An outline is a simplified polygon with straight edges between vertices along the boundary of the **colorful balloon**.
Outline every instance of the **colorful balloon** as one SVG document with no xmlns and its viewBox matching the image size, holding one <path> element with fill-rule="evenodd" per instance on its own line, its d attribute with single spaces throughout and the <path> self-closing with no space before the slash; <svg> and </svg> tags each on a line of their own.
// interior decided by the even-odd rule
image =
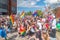
<svg viewBox="0 0 60 40">
<path fill-rule="evenodd" d="M 59 23 L 56 25 L 59 30 L 60 28 L 60 23 Z"/>
</svg>

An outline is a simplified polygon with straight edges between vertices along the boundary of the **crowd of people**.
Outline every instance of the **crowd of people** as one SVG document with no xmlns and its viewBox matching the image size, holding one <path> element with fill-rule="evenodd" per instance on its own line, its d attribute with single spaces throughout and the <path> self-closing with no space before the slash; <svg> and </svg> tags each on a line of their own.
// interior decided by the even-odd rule
<svg viewBox="0 0 60 40">
<path fill-rule="evenodd" d="M 6 30 L 6 33 L 10 32 L 8 33 L 10 33 L 12 28 L 14 30 L 17 32 L 18 32 L 19 37 L 24 37 L 28 36 L 28 40 L 50 40 L 50 37 L 56 38 L 56 19 L 55 15 L 54 15 L 50 13 L 47 14 L 43 16 L 45 17 L 37 16 L 35 17 L 31 15 L 32 16 L 25 16 L 24 18 L 16 17 L 15 16 L 14 23 L 15 24 L 11 25 L 10 20 L 8 15 L 3 17 L 4 16 L 0 16 L 0 31 L 2 27 L 3 28 Z"/>
<path fill-rule="evenodd" d="M 23 20 L 21 19 L 19 23 L 20 23 L 20 25 L 18 29 L 19 32 L 17 32 L 21 35 L 24 36 L 26 34 L 30 36 L 29 37 L 30 40 L 31 38 L 30 37 L 34 37 L 35 39 L 35 40 L 39 39 L 37 40 L 49 40 L 49 38 L 50 36 L 55 37 L 56 37 L 56 20 L 55 16 L 51 14 L 47 14 L 47 15 L 44 16 L 46 17 L 41 17 L 35 16 L 37 17 L 29 16 L 24 18 Z M 24 34 L 21 34 L 21 30 L 23 30 L 24 29 L 26 33 L 23 35 Z M 20 31 L 19 29 L 20 27 Z M 52 33 L 52 34 L 51 35 L 51 33 Z"/>
</svg>

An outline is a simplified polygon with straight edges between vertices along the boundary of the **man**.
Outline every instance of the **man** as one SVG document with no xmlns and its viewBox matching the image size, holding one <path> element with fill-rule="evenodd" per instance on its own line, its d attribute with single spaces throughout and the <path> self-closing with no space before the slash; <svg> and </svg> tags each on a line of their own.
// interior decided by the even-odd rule
<svg viewBox="0 0 60 40">
<path fill-rule="evenodd" d="M 39 29 L 38 33 L 37 31 L 37 37 L 40 39 L 38 40 L 42 40 L 41 36 L 42 24 L 40 20 L 37 20 L 37 25 Z"/>
<path fill-rule="evenodd" d="M 52 23 L 52 37 L 55 38 L 56 36 L 56 20 L 54 16 Z"/>
<path fill-rule="evenodd" d="M 37 24 L 39 28 L 39 30 L 42 30 L 42 24 L 39 19 L 38 21 L 37 19 Z"/>
<path fill-rule="evenodd" d="M 6 30 L 3 25 L 2 27 L 0 23 L 0 35 L 2 38 L 6 38 L 4 39 L 7 40 L 6 36 L 7 38 L 7 35 Z"/>
</svg>

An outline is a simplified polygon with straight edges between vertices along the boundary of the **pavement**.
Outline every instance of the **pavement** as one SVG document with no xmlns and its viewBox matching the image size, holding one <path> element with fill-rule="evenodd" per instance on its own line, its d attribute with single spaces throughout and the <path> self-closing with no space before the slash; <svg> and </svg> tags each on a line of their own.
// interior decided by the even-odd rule
<svg viewBox="0 0 60 40">
<path fill-rule="evenodd" d="M 60 32 L 56 31 L 56 40 L 60 40 Z"/>
<path fill-rule="evenodd" d="M 8 40 L 28 40 L 27 37 L 21 38 L 23 37 L 19 37 L 18 33 L 16 32 L 12 33 L 9 33 L 7 37 Z"/>
<path fill-rule="evenodd" d="M 17 32 L 13 32 L 15 33 L 8 33 L 7 35 L 7 39 L 10 40 L 15 40 L 15 39 L 18 35 L 17 36 Z"/>
<path fill-rule="evenodd" d="M 27 36 L 23 38 L 21 37 L 19 37 L 17 32 L 13 32 L 15 33 L 9 33 L 7 39 L 10 40 L 30 40 L 26 38 L 28 37 Z M 56 38 L 54 38 L 50 37 L 50 40 L 56 40 Z M 59 40 L 59 37 L 58 38 Z"/>
</svg>

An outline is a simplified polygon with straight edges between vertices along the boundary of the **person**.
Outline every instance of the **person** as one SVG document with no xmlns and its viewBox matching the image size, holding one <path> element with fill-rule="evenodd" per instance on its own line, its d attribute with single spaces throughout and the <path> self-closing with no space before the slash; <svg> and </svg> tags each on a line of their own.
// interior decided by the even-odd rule
<svg viewBox="0 0 60 40">
<path fill-rule="evenodd" d="M 54 16 L 52 23 L 52 37 L 55 38 L 56 36 L 56 20 Z"/>
<path fill-rule="evenodd" d="M 49 40 L 49 32 L 48 34 L 49 30 L 48 31 L 49 27 L 47 26 L 50 26 L 46 23 L 43 24 L 42 32 L 42 36 L 43 40 Z"/>
<path fill-rule="evenodd" d="M 10 33 L 11 31 L 10 23 L 9 25 L 8 23 L 7 33 Z"/>
<path fill-rule="evenodd" d="M 33 35 L 35 31 L 34 28 L 34 23 L 32 22 L 28 22 L 28 27 L 27 31 L 30 33 L 28 33 L 31 37 Z"/>
<path fill-rule="evenodd" d="M 16 32 L 17 30 L 17 25 L 15 21 L 14 20 L 13 28 Z"/>
<path fill-rule="evenodd" d="M 42 39 L 45 40 L 46 40 L 46 39 L 47 33 L 46 35 L 47 31 L 45 25 L 43 23 L 42 35 Z"/>
<path fill-rule="evenodd" d="M 4 39 L 7 40 L 6 36 L 7 37 L 6 29 L 2 26 L 1 25 L 0 23 L 0 35 L 2 38 L 6 38 Z"/>
<path fill-rule="evenodd" d="M 37 20 L 37 25 L 39 28 L 39 30 L 42 30 L 42 25 L 40 20 Z"/>
<path fill-rule="evenodd" d="M 20 30 L 19 31 L 20 35 L 24 37 L 26 33 L 26 30 L 24 25 L 22 23 L 20 26 Z"/>
<path fill-rule="evenodd" d="M 42 29 L 42 25 L 40 20 L 37 20 L 37 25 L 39 29 L 39 30 L 36 35 L 37 38 L 39 38 L 39 40 L 42 40 L 41 33 Z"/>
</svg>

